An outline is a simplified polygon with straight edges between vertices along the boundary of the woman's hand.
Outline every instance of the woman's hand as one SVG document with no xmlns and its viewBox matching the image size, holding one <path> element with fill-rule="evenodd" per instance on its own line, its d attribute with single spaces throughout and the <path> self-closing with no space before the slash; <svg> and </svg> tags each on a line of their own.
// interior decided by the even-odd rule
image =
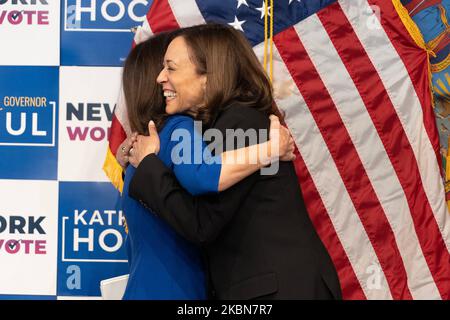
<svg viewBox="0 0 450 320">
<path fill-rule="evenodd" d="M 295 147 L 293 138 L 292 138 L 288 129 L 280 124 L 278 117 L 274 115 L 271 115 L 270 118 L 271 123 L 270 124 L 269 140 L 271 157 L 272 159 L 277 158 L 282 161 L 293 161 L 296 157 L 294 153 Z"/>
<path fill-rule="evenodd" d="M 136 141 L 137 133 L 131 133 L 133 134 L 122 142 L 122 143 L 117 150 L 116 155 L 116 159 L 123 169 L 125 169 L 128 164 L 129 160 L 129 151 L 132 147 L 133 143 Z"/>
<path fill-rule="evenodd" d="M 153 121 L 150 121 L 148 125 L 149 132 L 149 136 L 138 135 L 129 152 L 129 162 L 136 168 L 144 158 L 148 155 L 153 153 L 158 154 L 160 147 L 160 142 L 156 127 Z"/>
</svg>

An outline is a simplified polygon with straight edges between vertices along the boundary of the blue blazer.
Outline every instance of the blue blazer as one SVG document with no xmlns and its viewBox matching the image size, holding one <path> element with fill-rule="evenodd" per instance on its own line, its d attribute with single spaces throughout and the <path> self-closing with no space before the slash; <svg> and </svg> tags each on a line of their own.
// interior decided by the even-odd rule
<svg viewBox="0 0 450 320">
<path fill-rule="evenodd" d="M 126 172 L 122 197 L 122 209 L 126 218 L 129 232 L 126 244 L 129 258 L 130 274 L 126 290 L 123 299 L 206 299 L 206 287 L 203 263 L 199 248 L 188 242 L 180 236 L 163 220 L 157 216 L 145 205 L 129 197 L 129 185 L 136 169 L 129 165 Z M 194 122 L 192 118 L 182 115 L 175 115 L 168 118 L 163 128 L 159 134 L 161 145 L 158 157 L 167 167 L 171 169 L 185 189 L 193 195 L 211 192 L 217 192 L 221 167 L 220 158 L 215 158 L 212 164 L 208 165 L 195 159 L 193 155 L 194 150 L 210 155 L 200 133 L 194 129 Z"/>
</svg>

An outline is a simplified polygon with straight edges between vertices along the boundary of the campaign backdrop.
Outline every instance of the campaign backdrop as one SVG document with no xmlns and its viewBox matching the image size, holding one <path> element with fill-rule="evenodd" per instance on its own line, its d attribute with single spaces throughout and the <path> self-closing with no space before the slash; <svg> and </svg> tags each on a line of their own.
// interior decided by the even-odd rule
<svg viewBox="0 0 450 320">
<path fill-rule="evenodd" d="M 106 153 L 112 117 L 118 95 L 123 62 L 130 50 L 133 37 L 132 28 L 142 25 L 152 0 L 0 0 L 0 38 L 2 44 L 0 54 L 0 299 L 100 299 L 100 280 L 128 273 L 125 238 L 119 194 L 109 182 L 102 169 Z"/>
</svg>

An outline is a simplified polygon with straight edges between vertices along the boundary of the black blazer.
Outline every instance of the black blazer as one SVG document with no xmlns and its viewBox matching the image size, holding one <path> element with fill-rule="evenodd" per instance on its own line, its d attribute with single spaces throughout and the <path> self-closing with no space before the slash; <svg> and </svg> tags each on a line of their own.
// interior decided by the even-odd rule
<svg viewBox="0 0 450 320">
<path fill-rule="evenodd" d="M 315 230 L 310 220 L 305 207 L 293 164 L 289 162 L 280 162 L 278 174 L 263 177 L 258 171 L 225 191 L 217 194 L 193 197 L 182 188 L 171 171 L 154 155 L 147 155 L 139 165 L 131 182 L 129 190 L 130 195 L 168 222 L 180 235 L 204 247 L 209 271 L 210 293 L 217 299 L 250 299 L 254 298 L 275 299 L 341 299 L 341 292 L 338 278 L 331 260 Z M 227 142 L 226 129 L 269 129 L 269 118 L 253 108 L 234 105 L 223 111 L 217 118 L 213 126 L 221 131 Z"/>
</svg>

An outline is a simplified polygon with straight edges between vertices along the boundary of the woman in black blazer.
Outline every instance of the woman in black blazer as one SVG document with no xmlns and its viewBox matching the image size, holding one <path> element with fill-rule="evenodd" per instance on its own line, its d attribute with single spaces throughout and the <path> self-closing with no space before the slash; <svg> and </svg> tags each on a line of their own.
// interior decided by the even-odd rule
<svg viewBox="0 0 450 320">
<path fill-rule="evenodd" d="M 173 227 L 179 234 L 203 247 L 209 272 L 209 286 L 212 297 L 219 299 L 341 299 L 341 290 L 335 269 L 307 214 L 293 164 L 289 162 L 280 162 L 278 171 L 271 175 L 261 175 L 258 171 L 222 193 L 193 197 L 182 188 L 172 173 L 150 150 L 156 151 L 148 146 L 141 146 L 138 141 L 133 147 L 137 150 L 147 150 L 147 155 L 140 153 L 141 159 L 130 185 L 129 194 L 149 208 Z M 164 67 L 158 79 L 165 93 L 168 113 L 187 112 L 202 120 L 205 126 L 218 130 L 225 139 L 220 143 L 214 141 L 215 150 L 220 149 L 228 150 L 243 147 L 235 144 L 235 133 L 229 129 L 266 130 L 262 140 L 268 138 L 269 121 L 268 116 L 272 111 L 272 97 L 270 84 L 250 46 L 241 33 L 227 26 L 215 25 L 203 25 L 185 29 L 180 36 L 173 40 L 166 52 Z M 264 141 L 246 141 L 246 145 Z"/>
</svg>

